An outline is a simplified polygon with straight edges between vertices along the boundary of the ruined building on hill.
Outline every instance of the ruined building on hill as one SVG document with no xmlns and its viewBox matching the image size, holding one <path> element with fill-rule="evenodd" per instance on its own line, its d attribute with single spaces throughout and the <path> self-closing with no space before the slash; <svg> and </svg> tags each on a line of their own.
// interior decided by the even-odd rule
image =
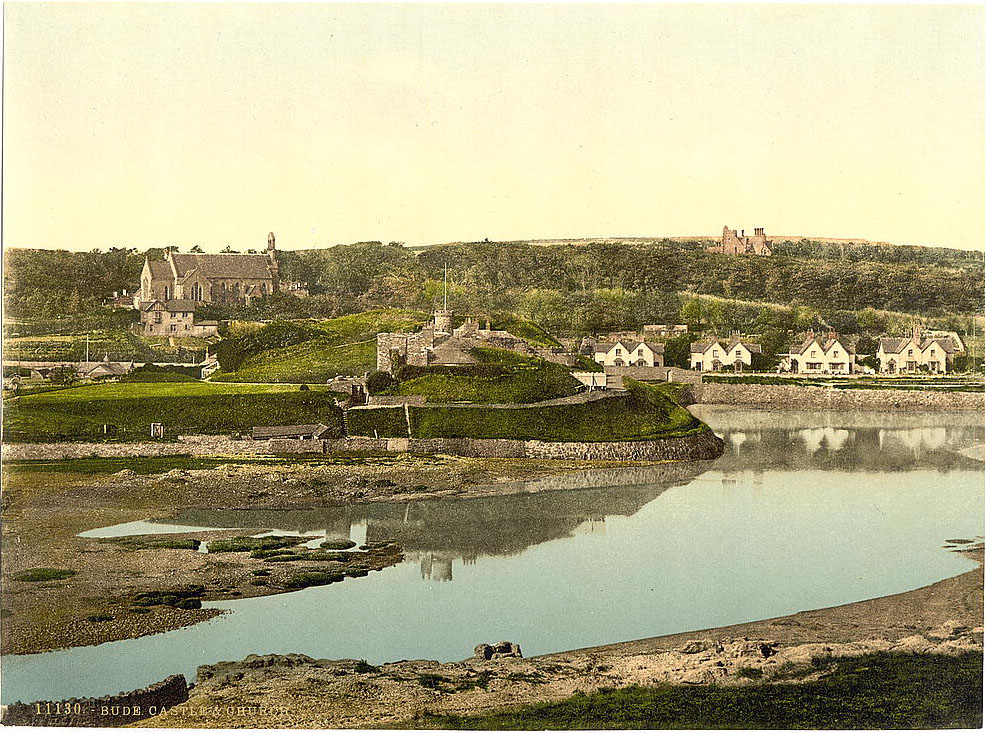
<svg viewBox="0 0 985 733">
<path fill-rule="evenodd" d="M 740 234 L 737 230 L 725 226 L 719 246 L 709 246 L 707 251 L 733 255 L 749 254 L 765 256 L 772 256 L 772 242 L 766 239 L 764 228 L 754 228 L 754 235 L 746 235 L 743 229 Z"/>
<path fill-rule="evenodd" d="M 477 347 L 495 348 L 512 351 L 522 355 L 542 358 L 556 363 L 569 364 L 577 357 L 560 348 L 536 347 L 507 331 L 493 329 L 487 319 L 484 328 L 474 319 L 468 317 L 462 325 L 454 327 L 454 313 L 449 310 L 435 310 L 432 320 L 419 331 L 398 333 L 378 333 L 377 338 L 377 370 L 391 373 L 402 363 L 413 366 L 452 365 L 476 363 L 476 359 L 470 351 Z"/>
</svg>

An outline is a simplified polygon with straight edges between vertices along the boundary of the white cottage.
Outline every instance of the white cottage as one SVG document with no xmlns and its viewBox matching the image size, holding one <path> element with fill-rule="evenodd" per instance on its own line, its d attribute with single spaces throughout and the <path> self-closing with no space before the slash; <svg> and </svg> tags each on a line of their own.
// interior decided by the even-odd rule
<svg viewBox="0 0 985 733">
<path fill-rule="evenodd" d="M 692 370 L 701 371 L 720 371 L 730 368 L 734 371 L 739 372 L 752 367 L 753 354 L 762 353 L 761 345 L 743 340 L 736 335 L 727 343 L 717 340 L 706 342 L 694 342 L 690 348 L 690 366 Z"/>
<path fill-rule="evenodd" d="M 664 344 L 649 344 L 643 341 L 629 340 L 619 340 L 614 342 L 597 342 L 594 351 L 594 358 L 596 362 L 604 366 L 636 366 L 659 367 L 664 366 Z"/>
<path fill-rule="evenodd" d="M 954 354 L 957 350 L 951 338 L 924 337 L 917 326 L 910 337 L 897 338 L 885 337 L 880 339 L 876 356 L 879 362 L 880 373 L 891 374 L 902 374 L 924 372 L 935 374 L 946 374 L 952 363 Z"/>
<path fill-rule="evenodd" d="M 837 333 L 832 331 L 827 334 L 827 338 L 822 339 L 809 330 L 804 341 L 791 347 L 784 360 L 788 365 L 791 372 L 801 374 L 850 374 L 856 371 L 855 354 L 854 348 L 839 338 Z"/>
</svg>

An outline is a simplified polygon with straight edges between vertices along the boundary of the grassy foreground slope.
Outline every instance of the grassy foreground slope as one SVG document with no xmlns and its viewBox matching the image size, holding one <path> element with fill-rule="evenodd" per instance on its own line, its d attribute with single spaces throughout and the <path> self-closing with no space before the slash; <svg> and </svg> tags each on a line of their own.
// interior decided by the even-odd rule
<svg viewBox="0 0 985 733">
<path fill-rule="evenodd" d="M 695 434 L 707 430 L 707 426 L 674 401 L 676 390 L 674 385 L 653 386 L 626 379 L 627 392 L 602 400 L 578 404 L 500 408 L 477 406 L 413 406 L 408 408 L 410 420 L 410 438 L 498 438 L 553 441 L 586 441 L 593 442 L 651 440 Z M 349 431 L 354 435 L 389 437 L 409 437 L 404 407 L 382 408 L 350 410 L 348 416 Z"/>
<path fill-rule="evenodd" d="M 427 313 L 409 310 L 381 309 L 308 324 L 312 327 L 311 338 L 300 343 L 282 347 L 267 348 L 246 358 L 234 371 L 217 373 L 211 381 L 291 383 L 322 383 L 337 375 L 362 375 L 376 366 L 376 333 L 414 331 L 428 321 Z"/>
<path fill-rule="evenodd" d="M 179 434 L 225 434 L 247 431 L 255 425 L 315 423 L 337 426 L 340 422 L 340 409 L 336 406 L 334 393 L 318 388 L 305 391 L 285 385 L 214 384 L 198 382 L 168 382 L 164 383 L 114 383 L 79 387 L 5 400 L 3 415 L 3 437 L 5 442 L 42 442 L 66 440 L 148 440 L 150 423 L 163 422 L 167 436 L 172 437 Z M 111 426 L 109 435 L 103 433 L 103 425 Z"/>
<path fill-rule="evenodd" d="M 982 724 L 982 654 L 969 652 L 956 657 L 919 654 L 880 654 L 835 660 L 835 671 L 820 680 L 802 683 L 788 682 L 742 686 L 698 686 L 664 685 L 605 690 L 590 694 L 577 694 L 560 702 L 541 703 L 475 716 L 425 714 L 397 727 L 418 728 L 510 730 L 595 729 L 890 729 L 980 728 Z"/>
</svg>

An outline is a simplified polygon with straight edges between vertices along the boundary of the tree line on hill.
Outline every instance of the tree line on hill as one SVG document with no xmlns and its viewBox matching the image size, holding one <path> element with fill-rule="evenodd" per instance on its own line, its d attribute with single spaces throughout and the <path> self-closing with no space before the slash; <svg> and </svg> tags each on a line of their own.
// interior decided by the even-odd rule
<svg viewBox="0 0 985 733">
<path fill-rule="evenodd" d="M 558 333 L 579 334 L 665 322 L 705 323 L 724 333 L 736 326 L 748 331 L 751 307 L 738 301 L 791 305 L 800 321 L 816 318 L 849 333 L 862 311 L 891 310 L 940 318 L 985 311 L 985 269 L 978 254 L 935 248 L 829 244 L 809 241 L 776 243 L 776 257 L 730 256 L 706 252 L 698 242 L 648 242 L 568 244 L 545 246 L 523 243 L 461 243 L 428 247 L 417 254 L 398 243 L 366 242 L 317 250 L 278 252 L 282 278 L 309 283 L 310 298 L 279 295 L 256 301 L 250 306 L 206 306 L 201 317 L 258 319 L 325 318 L 383 307 L 428 309 L 441 302 L 444 267 L 448 268 L 450 302 L 460 312 L 519 313 Z M 5 304 L 8 316 L 16 319 L 99 318 L 99 304 L 115 290 L 136 290 L 145 253 L 113 247 L 105 252 L 10 249 L 5 254 Z M 715 296 L 719 301 L 703 300 L 697 296 Z M 163 249 L 148 251 L 157 258 Z"/>
</svg>

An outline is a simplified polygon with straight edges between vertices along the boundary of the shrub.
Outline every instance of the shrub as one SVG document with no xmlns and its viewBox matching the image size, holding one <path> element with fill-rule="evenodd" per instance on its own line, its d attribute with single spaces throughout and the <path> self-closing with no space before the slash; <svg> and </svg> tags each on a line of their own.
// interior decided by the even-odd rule
<svg viewBox="0 0 985 733">
<path fill-rule="evenodd" d="M 367 392 L 371 395 L 379 394 L 394 385 L 396 380 L 389 372 L 374 370 L 367 375 L 366 386 Z"/>
<path fill-rule="evenodd" d="M 52 568 L 32 568 L 12 574 L 13 580 L 28 582 L 38 582 L 67 579 L 75 575 L 76 571 L 68 569 Z"/>
<path fill-rule="evenodd" d="M 179 609 L 190 610 L 199 609 L 203 606 L 201 600 L 197 598 L 186 598 L 178 600 L 171 605 Z"/>
<path fill-rule="evenodd" d="M 357 545 L 354 541 L 347 539 L 340 539 L 335 540 L 326 540 L 320 544 L 320 548 L 331 550 L 344 550 L 352 548 Z"/>
<path fill-rule="evenodd" d="M 324 585 L 344 580 L 345 574 L 340 572 L 304 570 L 296 572 L 287 578 L 284 584 L 285 587 L 298 589 L 307 587 Z"/>
<path fill-rule="evenodd" d="M 754 667 L 744 666 L 736 670 L 735 675 L 737 677 L 751 679 L 761 679 L 764 673 L 763 669 L 759 667 Z"/>
<path fill-rule="evenodd" d="M 208 553 L 235 552 L 245 552 L 261 550 L 271 550 L 292 547 L 304 542 L 307 538 L 301 537 L 291 537 L 269 536 L 256 538 L 250 537 L 238 537 L 211 541 L 208 545 Z"/>
<path fill-rule="evenodd" d="M 104 614 L 94 614 L 86 617 L 86 620 L 90 622 L 98 623 L 110 621 L 114 618 L 112 615 Z"/>
</svg>

